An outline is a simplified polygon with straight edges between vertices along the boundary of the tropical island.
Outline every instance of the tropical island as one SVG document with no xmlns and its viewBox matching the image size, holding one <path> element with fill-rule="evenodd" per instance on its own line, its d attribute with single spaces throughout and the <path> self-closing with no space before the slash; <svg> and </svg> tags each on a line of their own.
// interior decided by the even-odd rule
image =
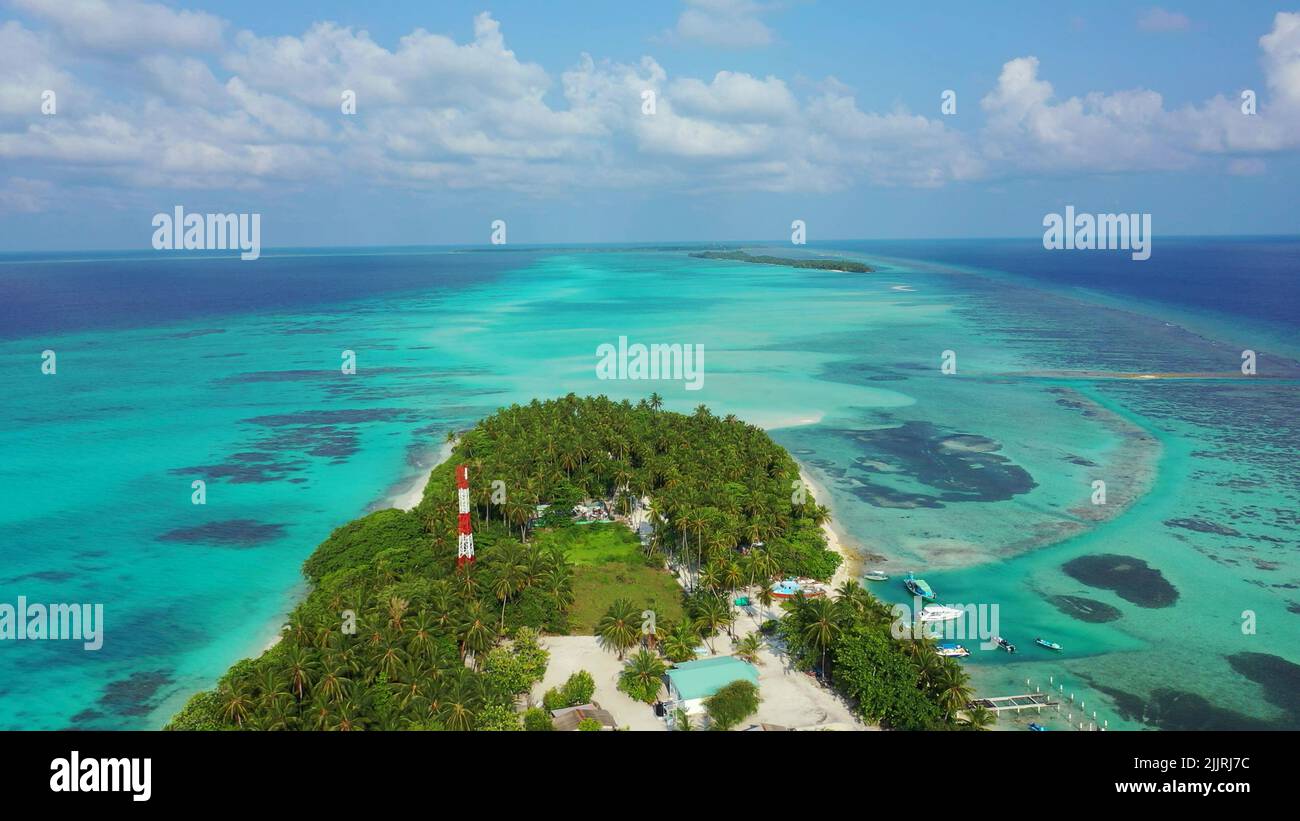
<svg viewBox="0 0 1300 821">
<path fill-rule="evenodd" d="M 953 659 L 940 657 L 929 640 L 900 640 L 891 635 L 892 612 L 852 579 L 829 588 L 842 557 L 827 545 L 828 513 L 806 490 L 796 461 L 760 428 L 701 406 L 689 415 L 664 411 L 658 395 L 636 403 L 570 396 L 503 408 L 452 440 L 451 457 L 432 470 L 418 506 L 374 512 L 336 529 L 303 564 L 311 592 L 289 615 L 278 642 L 254 659 L 238 661 L 212 689 L 193 696 L 167 727 L 176 730 L 553 730 L 742 728 L 769 697 L 767 680 L 805 689 L 820 704 L 839 704 L 847 723 L 893 729 L 984 728 L 992 716 L 974 707 L 965 673 Z M 475 561 L 457 562 L 457 465 L 467 469 Z M 614 716 L 592 698 L 603 690 L 634 715 Z"/>
<path fill-rule="evenodd" d="M 753 255 L 743 251 L 705 251 L 690 253 L 689 257 L 705 259 L 738 261 L 755 264 L 777 265 L 795 268 L 811 269 L 850 273 L 869 273 L 875 270 L 869 266 L 859 262 L 843 259 L 797 259 L 767 255 Z"/>
</svg>

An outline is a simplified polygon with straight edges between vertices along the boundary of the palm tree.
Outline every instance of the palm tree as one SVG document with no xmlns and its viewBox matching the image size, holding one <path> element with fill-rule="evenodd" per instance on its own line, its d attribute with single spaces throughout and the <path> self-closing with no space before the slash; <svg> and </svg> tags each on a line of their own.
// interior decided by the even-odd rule
<svg viewBox="0 0 1300 821">
<path fill-rule="evenodd" d="M 472 600 L 467 607 L 460 631 L 461 635 L 462 658 L 467 654 L 474 654 L 476 665 L 478 655 L 490 647 L 495 637 L 495 632 L 490 628 L 483 604 L 477 600 Z"/>
<path fill-rule="evenodd" d="M 642 649 L 632 655 L 620 676 L 627 692 L 645 696 L 643 700 L 647 703 L 653 702 L 657 696 L 662 685 L 662 678 L 668 669 L 656 653 Z"/>
<path fill-rule="evenodd" d="M 958 664 L 953 663 L 944 665 L 935 682 L 937 700 L 949 719 L 969 704 L 973 694 L 969 684 L 969 679 L 967 675 Z"/>
<path fill-rule="evenodd" d="M 258 709 L 264 713 L 270 712 L 277 703 L 290 699 L 291 695 L 285 685 L 285 677 L 282 671 L 267 665 L 257 676 L 257 686 L 259 693 L 257 703 Z"/>
<path fill-rule="evenodd" d="M 390 596 L 386 604 L 389 626 L 400 634 L 403 629 L 403 619 L 409 606 L 408 600 L 397 596 Z"/>
<path fill-rule="evenodd" d="M 759 654 L 762 644 L 761 638 L 759 634 L 755 632 L 749 632 L 738 644 L 735 651 L 735 655 L 743 660 L 753 664 L 760 664 Z"/>
<path fill-rule="evenodd" d="M 762 607 L 764 616 L 770 618 L 771 612 L 771 606 L 775 598 L 773 586 L 770 581 L 765 581 L 758 587 L 757 598 Z"/>
<path fill-rule="evenodd" d="M 303 647 L 296 645 L 291 645 L 286 653 L 285 662 L 285 669 L 289 682 L 290 689 L 301 703 L 306 692 L 312 687 L 319 664 L 313 655 L 309 654 Z"/>
<path fill-rule="evenodd" d="M 687 618 L 682 621 L 665 625 L 665 633 L 661 645 L 661 649 L 665 656 L 675 663 L 679 663 L 694 660 L 700 637 L 698 629 Z"/>
<path fill-rule="evenodd" d="M 690 731 L 694 729 L 689 715 L 685 709 L 678 707 L 674 714 L 674 728 L 679 731 Z"/>
<path fill-rule="evenodd" d="M 521 590 L 526 586 L 526 557 L 523 546 L 515 542 L 511 541 L 502 546 L 496 568 L 496 575 L 491 584 L 493 593 L 501 601 L 500 630 L 505 631 L 504 620 L 506 605 L 510 597 Z"/>
<path fill-rule="evenodd" d="M 707 630 L 710 651 L 714 652 L 712 638 L 722 627 L 729 627 L 733 619 L 733 615 L 730 607 L 723 598 L 715 595 L 705 595 L 699 603 L 698 608 L 698 618 Z"/>
<path fill-rule="evenodd" d="M 467 731 L 473 729 L 475 714 L 481 702 L 480 696 L 470 684 L 462 677 L 458 677 L 442 698 L 439 710 L 439 717 L 445 729 L 453 731 Z"/>
<path fill-rule="evenodd" d="M 979 731 L 987 730 L 997 722 L 997 714 L 994 712 L 980 705 L 976 705 L 967 710 L 967 724 L 971 729 Z"/>
<path fill-rule="evenodd" d="M 826 666 L 826 652 L 843 631 L 832 602 L 825 598 L 810 599 L 805 606 L 807 615 L 804 624 L 802 638 L 814 649 L 821 652 L 821 671 L 830 681 L 830 676 Z"/>
<path fill-rule="evenodd" d="M 232 678 L 222 683 L 217 692 L 218 701 L 220 705 L 223 718 L 227 721 L 241 727 L 255 706 L 255 701 L 250 687 L 244 678 Z"/>
<path fill-rule="evenodd" d="M 596 633 L 602 646 L 606 649 L 614 649 L 618 655 L 618 659 L 622 662 L 626 650 L 640 641 L 641 613 L 628 599 L 616 599 L 596 625 Z"/>
<path fill-rule="evenodd" d="M 650 396 L 649 401 L 649 405 L 652 410 L 659 411 L 663 406 L 663 399 L 661 395 L 654 391 Z"/>
</svg>

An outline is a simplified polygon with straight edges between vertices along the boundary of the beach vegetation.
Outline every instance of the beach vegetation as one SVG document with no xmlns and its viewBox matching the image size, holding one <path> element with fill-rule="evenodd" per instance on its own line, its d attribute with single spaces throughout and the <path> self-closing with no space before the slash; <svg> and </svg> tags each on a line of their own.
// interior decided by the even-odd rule
<svg viewBox="0 0 1300 821">
<path fill-rule="evenodd" d="M 704 705 L 711 729 L 723 731 L 731 730 L 757 711 L 759 704 L 758 686 L 747 680 L 738 680 L 725 686 L 704 700 Z"/>
</svg>

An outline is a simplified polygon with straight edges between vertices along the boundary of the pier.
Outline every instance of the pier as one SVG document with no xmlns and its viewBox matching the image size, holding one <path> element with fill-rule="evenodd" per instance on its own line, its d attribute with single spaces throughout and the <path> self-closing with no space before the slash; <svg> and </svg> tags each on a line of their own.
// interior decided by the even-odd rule
<svg viewBox="0 0 1300 821">
<path fill-rule="evenodd" d="M 1058 707 L 1061 702 L 1052 700 L 1050 694 L 1038 693 L 1028 693 L 1018 695 L 976 699 L 970 703 L 970 707 L 982 707 L 995 713 L 1000 713 L 1004 711 L 1013 711 L 1017 713 L 1025 709 L 1041 709 L 1045 707 Z"/>
</svg>

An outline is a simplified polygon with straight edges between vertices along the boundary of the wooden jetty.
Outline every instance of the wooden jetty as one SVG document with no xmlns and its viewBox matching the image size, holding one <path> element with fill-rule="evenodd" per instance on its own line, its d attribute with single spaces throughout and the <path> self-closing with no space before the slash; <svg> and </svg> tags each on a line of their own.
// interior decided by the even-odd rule
<svg viewBox="0 0 1300 821">
<path fill-rule="evenodd" d="M 974 699 L 969 706 L 974 707 L 979 706 L 995 713 L 1000 713 L 1004 711 L 1014 711 L 1018 713 L 1025 709 L 1035 709 L 1040 710 L 1045 707 L 1051 708 L 1059 706 L 1060 702 L 1051 699 L 1051 693 L 1028 693 L 1019 695 Z"/>
</svg>

